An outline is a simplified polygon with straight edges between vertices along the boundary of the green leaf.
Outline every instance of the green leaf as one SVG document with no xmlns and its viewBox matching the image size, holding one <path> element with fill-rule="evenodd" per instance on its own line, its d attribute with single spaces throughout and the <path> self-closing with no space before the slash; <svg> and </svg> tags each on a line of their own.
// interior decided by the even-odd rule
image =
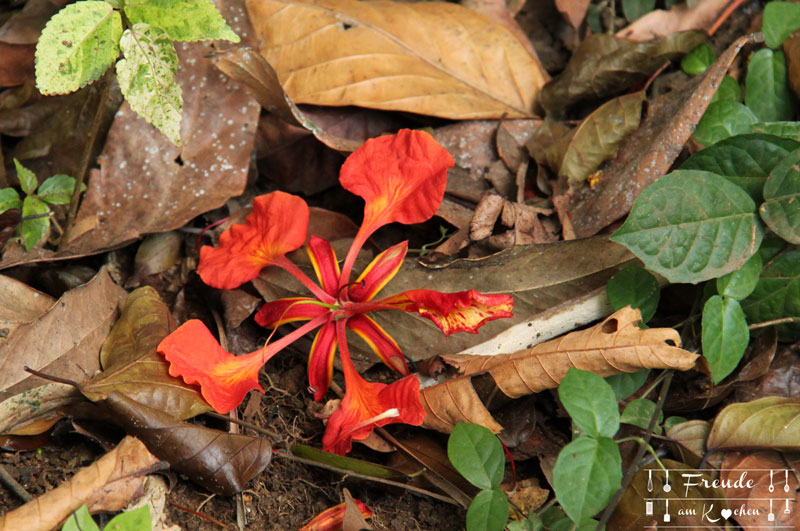
<svg viewBox="0 0 800 531">
<path fill-rule="evenodd" d="M 733 298 L 739 300 L 743 300 L 752 293 L 756 286 L 763 266 L 763 262 L 760 253 L 756 253 L 739 269 L 718 278 L 716 282 L 717 290 L 720 295 Z"/>
<path fill-rule="evenodd" d="M 606 506 L 620 486 L 622 476 L 621 459 L 618 446 L 612 439 L 604 437 L 597 439 L 589 437 L 580 437 L 565 446 L 560 452 L 553 470 L 553 485 L 557 500 L 573 522 L 578 522 L 594 515 Z"/>
<path fill-rule="evenodd" d="M 623 400 L 629 397 L 639 389 L 645 382 L 650 372 L 649 368 L 631 373 L 625 373 L 608 376 L 604 379 L 612 388 L 615 394 L 616 400 Z"/>
<path fill-rule="evenodd" d="M 134 24 L 145 23 L 158 28 L 169 35 L 172 40 L 183 41 L 195 41 L 224 39 L 236 43 L 240 42 L 240 38 L 228 25 L 214 4 L 209 0 L 131 0 L 125 2 L 124 12 Z"/>
<path fill-rule="evenodd" d="M 786 121 L 782 122 L 763 122 L 757 123 L 752 126 L 752 132 L 769 134 L 797 141 L 800 141 L 800 122 L 790 121 Z"/>
<path fill-rule="evenodd" d="M 718 101 L 730 101 L 739 102 L 741 99 L 741 92 L 739 84 L 735 79 L 728 75 L 725 75 L 722 80 L 717 90 L 711 100 L 711 104 Z"/>
<path fill-rule="evenodd" d="M 90 514 L 86 505 L 84 504 L 73 513 L 71 514 L 63 525 L 60 531 L 100 531 Z"/>
<path fill-rule="evenodd" d="M 680 416 L 671 416 L 666 418 L 663 424 L 664 429 L 668 431 L 671 428 L 677 425 L 689 421 L 685 418 Z"/>
<path fill-rule="evenodd" d="M 341 469 L 352 471 L 358 474 L 379 478 L 390 479 L 394 479 L 398 477 L 399 473 L 392 469 L 379 464 L 327 452 L 310 446 L 298 444 L 295 444 L 290 447 L 290 452 L 294 455 L 312 461 L 335 467 Z"/>
<path fill-rule="evenodd" d="M 22 223 L 22 235 L 26 250 L 30 251 L 45 235 L 49 227 L 50 221 L 49 217 L 44 217 L 24 220 Z M 28 196 L 23 200 L 22 217 L 49 213 L 50 210 L 48 205 L 34 196 Z"/>
<path fill-rule="evenodd" d="M 722 176 L 746 190 L 753 199 L 760 202 L 762 198 L 762 191 L 768 175 L 779 162 L 790 152 L 800 147 L 800 142 L 790 139 L 768 134 L 759 133 L 738 135 L 721 141 L 692 155 L 681 166 L 682 170 L 700 170 L 712 172 Z"/>
<path fill-rule="evenodd" d="M 759 121 L 770 122 L 791 120 L 795 118 L 797 110 L 797 102 L 788 85 L 786 59 L 782 51 L 775 52 L 765 47 L 754 54 L 749 62 L 745 84 L 745 102 L 748 108 L 755 114 Z"/>
<path fill-rule="evenodd" d="M 655 7 L 656 0 L 623 0 L 622 5 L 623 13 L 628 21 L 632 22 L 640 18 L 646 14 L 652 11 Z"/>
<path fill-rule="evenodd" d="M 672 283 L 695 283 L 724 275 L 742 266 L 758 248 L 764 232 L 755 214 L 755 203 L 745 191 L 724 178 L 708 172 L 692 170 L 678 170 L 662 177 L 642 192 L 636 200 L 624 225 L 611 236 L 611 240 L 624 245 L 643 261 L 648 269 L 664 276 Z"/>
<path fill-rule="evenodd" d="M 771 1 L 766 4 L 764 8 L 762 22 L 762 30 L 764 34 L 766 45 L 773 49 L 778 49 L 782 44 L 796 29 L 800 28 L 800 5 L 788 2 Z"/>
<path fill-rule="evenodd" d="M 609 301 L 614 309 L 618 310 L 627 306 L 640 309 L 642 314 L 642 321 L 646 323 L 652 318 L 657 308 L 660 296 L 659 283 L 653 275 L 637 265 L 631 264 L 615 274 L 607 283 L 607 294 Z"/>
<path fill-rule="evenodd" d="M 692 138 L 705 146 L 710 146 L 717 142 L 738 134 L 750 132 L 753 124 L 758 123 L 758 119 L 748 107 L 736 101 L 718 101 L 709 105 L 694 132 Z"/>
<path fill-rule="evenodd" d="M 781 162 L 777 164 L 767 179 L 763 190 L 765 201 L 760 208 L 760 214 L 765 223 L 780 237 L 792 243 L 800 243 L 800 170 L 797 165 L 800 160 L 800 148 L 785 156 Z"/>
<path fill-rule="evenodd" d="M 602 436 L 613 437 L 619 429 L 619 411 L 613 389 L 603 378 L 591 372 L 581 370 L 571 367 L 560 383 L 558 389 L 559 398 L 572 419 L 584 432 L 595 438 Z"/>
<path fill-rule="evenodd" d="M 121 91 L 133 110 L 158 129 L 176 145 L 180 146 L 180 132 L 182 105 L 181 89 L 174 79 L 178 66 L 178 57 L 170 37 L 160 29 L 143 24 L 137 24 L 125 31 L 120 41 L 124 58 L 117 62 L 117 73 Z"/>
<path fill-rule="evenodd" d="M 113 63 L 119 54 L 119 40 L 122 33 L 122 23 L 120 14 L 113 10 L 112 6 L 102 1 L 79 1 L 65 7 L 50 19 L 42 32 L 36 47 L 36 77 L 37 87 L 42 94 L 62 94 L 75 91 L 99 78 Z"/>
<path fill-rule="evenodd" d="M 649 426 L 650 421 L 656 409 L 656 404 L 648 399 L 639 398 L 631 401 L 627 404 L 620 418 L 620 422 L 636 426 L 646 430 Z M 659 417 L 654 429 L 654 433 L 661 434 L 661 427 L 660 425 L 663 421 L 663 412 L 659 412 Z"/>
<path fill-rule="evenodd" d="M 505 461 L 503 448 L 498 438 L 488 429 L 480 425 L 469 423 L 459 423 L 454 428 L 450 435 L 448 442 L 448 457 L 455 469 L 471 483 L 481 489 L 493 489 L 501 483 L 504 470 Z"/>
<path fill-rule="evenodd" d="M 473 500 L 468 509 L 466 517 L 466 527 L 467 531 L 500 531 L 504 529 L 509 518 L 509 503 L 506 495 L 499 487 L 486 490 L 482 490 Z"/>
<path fill-rule="evenodd" d="M 800 317 L 800 249 L 792 248 L 780 253 L 768 262 L 762 271 L 756 288 L 750 296 L 742 302 L 742 306 L 750 323 L 756 323 L 768 321 L 784 317 Z M 800 323 L 799 324 L 783 325 L 779 327 L 782 337 L 795 338 L 800 337 Z"/>
<path fill-rule="evenodd" d="M 150 531 L 152 528 L 152 517 L 148 506 L 144 506 L 139 508 L 119 514 L 112 518 L 104 528 L 104 531 Z"/>
<path fill-rule="evenodd" d="M 14 189 L 9 187 L 9 188 L 0 189 L 0 214 L 10 209 L 14 208 L 18 209 L 22 207 L 22 203 L 20 200 L 18 192 Z"/>
<path fill-rule="evenodd" d="M 708 300 L 704 306 L 702 314 L 702 344 L 703 354 L 707 361 L 711 372 L 712 380 L 716 385 L 732 372 L 739 363 L 749 342 L 749 332 L 745 315 L 737 299 L 715 295 Z"/>
<path fill-rule="evenodd" d="M 542 525 L 540 520 L 534 516 L 521 520 L 508 522 L 507 527 L 508 531 L 539 531 L 543 529 L 543 525 Z"/>
<path fill-rule="evenodd" d="M 37 195 L 40 199 L 50 204 L 59 205 L 68 204 L 71 200 L 75 184 L 75 179 L 67 175 L 59 174 L 46 179 L 42 184 Z"/>
<path fill-rule="evenodd" d="M 30 195 L 34 193 L 38 185 L 38 181 L 34 173 L 26 168 L 14 157 L 14 162 L 21 188 L 26 195 Z"/>
<path fill-rule="evenodd" d="M 703 73 L 709 66 L 715 62 L 716 56 L 711 47 L 704 43 L 696 47 L 686 54 L 681 61 L 681 67 L 685 73 L 692 75 L 697 75 Z"/>
</svg>

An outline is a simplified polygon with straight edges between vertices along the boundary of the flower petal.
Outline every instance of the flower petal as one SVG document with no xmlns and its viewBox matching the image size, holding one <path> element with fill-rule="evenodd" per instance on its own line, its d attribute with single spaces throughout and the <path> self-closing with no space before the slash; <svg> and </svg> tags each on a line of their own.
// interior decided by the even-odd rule
<svg viewBox="0 0 800 531">
<path fill-rule="evenodd" d="M 305 320 L 309 320 L 329 312 L 329 308 L 319 305 L 317 299 L 298 297 L 281 299 L 266 303 L 259 309 L 254 318 L 258 324 L 266 328 L 274 328 L 290 322 Z"/>
<path fill-rule="evenodd" d="M 230 229 L 222 233 L 218 247 L 205 246 L 201 248 L 198 272 L 205 283 L 213 287 L 224 289 L 232 289 L 256 277 L 264 266 L 272 265 L 287 253 L 300 247 L 305 241 L 309 215 L 308 208 L 304 200 L 296 196 L 282 192 L 275 192 L 254 198 L 252 211 L 247 217 L 245 223 L 233 225 Z"/>
<path fill-rule="evenodd" d="M 307 249 L 311 262 L 321 286 L 330 296 L 337 297 L 340 271 L 338 262 L 334 251 L 331 244 L 327 241 L 312 234 L 308 242 Z"/>
<path fill-rule="evenodd" d="M 472 333 L 478 333 L 478 328 L 489 321 L 513 316 L 513 297 L 504 294 L 486 295 L 473 290 L 454 293 L 442 293 L 431 290 L 412 290 L 375 301 L 373 303 L 392 307 L 409 312 L 414 312 L 433 321 L 443 332 L 447 336 L 460 331 Z"/>
<path fill-rule="evenodd" d="M 323 450 L 344 455 L 350 451 L 353 440 L 363 440 L 377 427 L 392 423 L 404 423 L 419 426 L 426 415 L 419 398 L 419 379 L 413 374 L 389 385 L 369 382 L 363 379 L 352 364 L 346 342 L 341 343 L 341 356 L 346 386 L 345 396 L 337 410 L 330 416 L 323 440 Z M 344 320 L 336 321 L 337 335 L 344 337 Z"/>
<path fill-rule="evenodd" d="M 351 300 L 359 302 L 371 300 L 396 274 L 399 269 L 402 265 L 408 248 L 408 241 L 395 245 L 384 251 L 375 257 L 349 290 L 348 295 Z"/>
<path fill-rule="evenodd" d="M 316 516 L 307 524 L 297 531 L 338 531 L 342 530 L 346 507 L 346 503 L 342 503 L 327 509 Z M 363 502 L 357 499 L 353 499 L 359 510 L 364 518 L 371 518 L 373 514 L 372 510 Z"/>
<path fill-rule="evenodd" d="M 311 347 L 308 362 L 308 368 L 309 384 L 316 401 L 320 401 L 324 396 L 328 390 L 333 373 L 333 364 L 337 346 L 337 337 L 334 323 L 330 319 L 317 333 Z"/>
<path fill-rule="evenodd" d="M 365 314 L 360 314 L 350 317 L 347 321 L 347 326 L 361 337 L 387 366 L 402 374 L 407 375 L 409 372 L 405 359 L 399 347 L 392 337 L 387 333 L 373 320 Z"/>
<path fill-rule="evenodd" d="M 186 322 L 160 342 L 157 349 L 170 364 L 169 374 L 174 377 L 182 377 L 187 384 L 199 384 L 204 398 L 218 413 L 227 413 L 238 405 L 252 388 L 265 392 L 258 382 L 258 374 L 261 367 L 265 362 L 263 349 L 241 356 L 236 356 L 224 350 L 206 327 L 200 320 L 194 319 Z"/>
</svg>

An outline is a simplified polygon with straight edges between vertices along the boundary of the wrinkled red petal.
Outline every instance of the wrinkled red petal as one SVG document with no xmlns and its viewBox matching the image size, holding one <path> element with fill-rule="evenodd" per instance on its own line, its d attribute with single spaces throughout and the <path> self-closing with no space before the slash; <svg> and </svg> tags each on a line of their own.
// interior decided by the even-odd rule
<svg viewBox="0 0 800 531">
<path fill-rule="evenodd" d="M 342 503 L 327 509 L 316 516 L 307 524 L 297 531 L 340 531 L 342 529 L 346 507 L 346 503 Z M 373 514 L 372 510 L 363 502 L 357 499 L 353 499 L 364 518 L 371 518 Z"/>
<path fill-rule="evenodd" d="M 337 346 L 337 338 L 335 326 L 330 319 L 317 333 L 311 347 L 308 360 L 308 367 L 309 385 L 313 391 L 315 400 L 320 401 L 324 396 L 328 390 L 333 373 L 333 364 Z"/>
<path fill-rule="evenodd" d="M 340 269 L 335 253 L 331 245 L 328 241 L 313 235 L 309 239 L 307 250 L 317 277 L 322 288 L 331 296 L 337 297 Z"/>
<path fill-rule="evenodd" d="M 358 302 L 371 300 L 396 274 L 399 269 L 402 265 L 408 248 L 408 241 L 393 246 L 376 256 L 354 283 L 348 292 L 350 300 Z"/>
<path fill-rule="evenodd" d="M 405 359 L 399 347 L 392 337 L 387 333 L 373 320 L 365 314 L 360 314 L 350 317 L 347 321 L 347 326 L 361 337 L 387 366 L 402 374 L 407 375 L 409 372 Z"/>
<path fill-rule="evenodd" d="M 473 290 L 454 293 L 442 293 L 431 290 L 412 290 L 375 301 L 374 303 L 392 307 L 409 312 L 415 312 L 431 320 L 448 336 L 456 332 L 478 333 L 478 328 L 489 321 L 513 316 L 513 297 L 504 294 L 486 295 Z"/>
<path fill-rule="evenodd" d="M 282 192 L 274 192 L 255 198 L 252 211 L 247 217 L 244 224 L 237 224 L 221 234 L 218 247 L 205 246 L 201 248 L 198 272 L 205 283 L 213 287 L 224 289 L 233 289 L 258 276 L 262 268 L 269 265 L 275 265 L 276 261 L 287 253 L 300 247 L 305 241 L 309 215 L 308 208 L 304 200 L 296 196 Z"/>
<path fill-rule="evenodd" d="M 258 324 L 266 328 L 274 328 L 290 322 L 313 319 L 330 311 L 329 309 L 316 303 L 317 299 L 298 297 L 281 299 L 266 303 L 259 309 L 254 318 Z"/>
<path fill-rule="evenodd" d="M 161 341 L 157 348 L 170 364 L 169 374 L 174 377 L 182 377 L 187 384 L 199 384 L 203 398 L 219 413 L 226 413 L 238 406 L 250 389 L 257 389 L 264 393 L 258 382 L 258 374 L 261 367 L 266 361 L 263 349 L 241 356 L 236 356 L 224 350 L 202 322 L 195 319 L 186 322 Z"/>
</svg>

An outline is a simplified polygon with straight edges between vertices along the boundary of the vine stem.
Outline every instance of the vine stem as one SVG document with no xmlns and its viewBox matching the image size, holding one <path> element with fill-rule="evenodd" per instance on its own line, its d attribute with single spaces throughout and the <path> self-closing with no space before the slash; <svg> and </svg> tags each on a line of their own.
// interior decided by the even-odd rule
<svg viewBox="0 0 800 531">
<path fill-rule="evenodd" d="M 758 323 L 751 324 L 747 327 L 751 330 L 767 327 L 775 325 L 795 323 L 800 323 L 800 317 L 785 317 L 776 319 Z"/>
</svg>

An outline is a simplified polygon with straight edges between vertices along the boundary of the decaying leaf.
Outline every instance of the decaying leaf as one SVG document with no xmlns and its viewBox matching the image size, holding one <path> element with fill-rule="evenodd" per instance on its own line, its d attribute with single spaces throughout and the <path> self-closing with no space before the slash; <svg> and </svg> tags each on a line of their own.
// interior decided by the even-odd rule
<svg viewBox="0 0 800 531">
<path fill-rule="evenodd" d="M 158 469 L 159 459 L 150 453 L 143 443 L 134 437 L 128 436 L 118 446 L 94 463 L 82 469 L 68 481 L 17 509 L 0 516 L 0 531 L 48 531 L 55 528 L 73 512 L 85 503 L 91 511 L 118 511 L 127 505 L 135 493 L 141 488 L 146 475 Z"/>
<path fill-rule="evenodd" d="M 0 402 L 0 433 L 18 435 L 36 435 L 49 429 L 56 421 L 65 416 L 65 412 L 70 405 L 84 400 L 77 390 L 70 385 L 58 383 L 49 383 L 14 395 Z"/>
<path fill-rule="evenodd" d="M 680 348 L 680 338 L 676 330 L 665 328 L 640 329 L 638 323 L 641 318 L 640 311 L 625 307 L 590 329 L 573 332 L 562 337 L 515 353 L 490 356 L 466 355 L 441 355 L 442 360 L 457 369 L 458 377 L 422 390 L 420 394 L 426 414 L 423 426 L 447 433 L 458 422 L 476 422 L 484 425 L 496 433 L 503 427 L 491 417 L 472 386 L 471 377 L 488 372 L 499 390 L 509 397 L 514 398 L 556 387 L 571 366 L 603 376 L 633 372 L 646 368 L 666 368 L 684 370 L 692 368 L 698 356 Z"/>
<path fill-rule="evenodd" d="M 694 466 L 700 466 L 702 460 L 706 453 L 706 447 L 705 443 L 709 432 L 711 428 L 711 424 L 707 421 L 701 420 L 692 420 L 680 423 L 670 428 L 667 432 L 667 436 L 675 441 L 671 446 L 675 455 L 680 456 L 682 461 Z"/>
<path fill-rule="evenodd" d="M 530 117 L 536 95 L 544 80 L 541 66 L 508 30 L 459 5 L 440 2 L 408 3 L 383 2 L 366 4 L 350 0 L 249 0 L 247 5 L 261 42 L 260 51 L 277 73 L 286 91 L 294 102 L 324 105 L 349 105 L 411 112 L 453 119 L 516 117 Z"/>
<path fill-rule="evenodd" d="M 683 31 L 692 30 L 708 30 L 719 13 L 729 4 L 728 0 L 702 0 L 691 5 L 687 3 L 674 4 L 668 11 L 662 10 L 654 10 L 638 19 L 618 32 L 616 36 L 634 41 L 645 41 Z"/>
<path fill-rule="evenodd" d="M 11 277 L 0 275 L 0 345 L 4 344 L 19 326 L 27 324 L 37 319 L 49 309 L 55 301 L 52 297 L 29 286 Z"/>
<path fill-rule="evenodd" d="M 730 404 L 717 415 L 707 441 L 708 449 L 733 448 L 765 448 L 786 451 L 798 451 L 800 447 L 800 398 L 767 397 L 748 402 Z"/>
</svg>

